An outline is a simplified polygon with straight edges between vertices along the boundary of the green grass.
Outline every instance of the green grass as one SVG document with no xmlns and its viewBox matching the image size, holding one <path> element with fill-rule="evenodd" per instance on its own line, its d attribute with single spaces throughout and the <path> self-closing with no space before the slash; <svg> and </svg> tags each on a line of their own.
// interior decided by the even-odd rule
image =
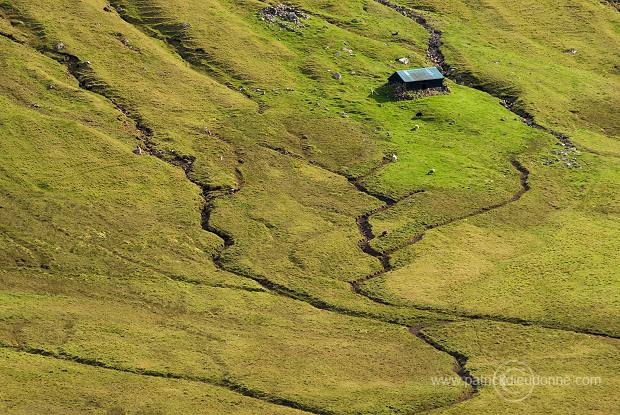
<svg viewBox="0 0 620 415">
<path fill-rule="evenodd" d="M 343 316 L 269 294 L 133 278 L 128 281 L 110 281 L 99 275 L 90 275 L 61 279 L 45 273 L 32 271 L 3 274 L 3 286 L 12 288 L 2 293 L 1 329 L 3 345 L 34 348 L 94 360 L 122 370 L 134 368 L 155 373 L 206 379 L 215 382 L 231 379 L 251 389 L 294 401 L 343 413 L 369 412 L 384 413 L 387 405 L 411 410 L 431 407 L 457 399 L 464 389 L 463 384 L 436 389 L 425 380 L 428 372 L 442 377 L 450 374 L 451 358 L 418 341 L 403 327 Z M 406 362 L 401 359 L 402 355 L 418 356 Z M 296 382 L 301 377 L 309 382 Z"/>
<path fill-rule="evenodd" d="M 497 323 L 467 322 L 427 328 L 422 331 L 437 341 L 459 350 L 469 356 L 468 366 L 472 368 L 473 375 L 489 384 L 482 389 L 478 398 L 448 409 L 429 413 L 455 414 L 470 412 L 484 414 L 507 413 L 528 413 L 535 414 L 558 413 L 616 413 L 619 408 L 614 392 L 618 386 L 618 364 L 614 357 L 618 352 L 618 342 L 607 339 L 597 339 L 585 335 L 534 328 L 518 328 L 512 325 Z M 514 383 L 501 386 L 501 374 L 514 377 Z M 518 384 L 519 375 L 524 382 L 532 382 L 533 388 Z M 501 396 L 516 400 L 527 397 L 517 402 L 505 401 Z M 492 406 L 487 405 L 489 401 L 493 402 Z"/>
<path fill-rule="evenodd" d="M 620 120 L 616 109 L 620 104 L 616 91 L 620 88 L 618 66 L 615 51 L 619 46 L 620 16 L 605 2 L 547 0 L 536 2 L 522 2 L 518 4 L 504 0 L 492 0 L 471 4 L 462 1 L 446 2 L 427 0 L 409 2 L 414 7 L 424 5 L 433 9 L 436 13 L 429 13 L 434 23 L 445 32 L 444 53 L 456 70 L 472 72 L 482 84 L 508 87 L 517 92 L 523 107 L 536 116 L 541 123 L 570 135 L 581 145 L 601 150 L 616 150 Z M 574 48 L 576 53 L 565 53 Z"/>
<path fill-rule="evenodd" d="M 295 2 L 311 16 L 296 33 L 260 20 L 256 12 L 267 5 L 258 1 L 215 1 L 118 0 L 123 12 L 105 11 L 105 0 L 43 3 L 26 0 L 2 0 L 0 12 L 0 158 L 0 336 L 3 391 L 0 406 L 6 413 L 296 413 L 290 402 L 317 413 L 356 414 L 411 413 L 440 407 L 437 413 L 547 411 L 614 414 L 613 386 L 617 382 L 613 351 L 618 341 L 538 327 L 550 326 L 618 335 L 618 207 L 617 70 L 618 18 L 612 8 L 591 1 L 500 2 L 414 2 L 444 34 L 444 54 L 454 67 L 474 74 L 482 83 L 520 95 L 519 103 L 545 125 L 569 134 L 582 151 L 577 169 L 546 161 L 560 148 L 552 135 L 528 127 L 489 94 L 449 82 L 450 94 L 394 103 L 381 93 L 386 77 L 403 66 L 395 60 L 406 55 L 414 66 L 426 65 L 427 32 L 415 22 L 376 2 Z M 434 386 L 431 377 L 453 375 L 454 359 L 407 332 L 407 325 L 420 326 L 449 350 L 469 356 L 467 366 L 476 376 L 492 372 L 499 362 L 514 358 L 536 362 L 536 370 L 547 374 L 587 372 L 610 379 L 602 389 L 542 389 L 522 406 L 506 403 L 485 387 L 469 401 L 465 382 Z M 371 245 L 379 251 L 393 250 L 435 222 L 448 222 L 510 199 L 521 188 L 515 158 L 530 170 L 531 190 L 515 203 L 428 232 L 421 242 L 396 251 L 390 261 L 396 269 L 366 283 L 362 289 L 394 305 L 379 304 L 353 292 L 349 283 L 382 269 L 379 261 L 360 250 L 356 218 L 384 204 L 356 188 L 347 178 L 362 177 L 362 186 L 400 201 L 369 219 L 376 236 Z M 51 50 L 58 43 L 92 69 L 99 94 L 83 90 Z M 233 238 L 230 246 L 200 223 L 205 201 L 200 187 L 241 187 L 236 193 L 213 199 L 208 227 Z M 533 321 L 536 327 L 462 320 L 468 314 Z M 184 155 L 195 159 L 187 173 L 170 163 Z M 136 145 L 155 147 L 160 157 L 132 154 Z M 373 171 L 385 156 L 394 153 L 399 160 Z M 582 353 L 563 360 L 558 345 Z M 137 127 L 136 120 L 153 131 L 147 138 Z M 472 348 L 473 335 L 480 335 L 480 348 Z M 577 55 L 560 52 L 575 46 Z"/>
<path fill-rule="evenodd" d="M 517 203 L 500 210 L 458 222 L 448 227 L 430 231 L 421 242 L 397 253 L 392 261 L 402 268 L 370 283 L 366 289 L 374 295 L 383 296 L 398 304 L 407 303 L 454 310 L 464 313 L 543 321 L 553 325 L 583 328 L 618 335 L 618 325 L 607 317 L 619 313 L 613 292 L 618 290 L 620 280 L 614 264 L 618 261 L 617 218 L 617 162 L 615 158 L 586 153 L 578 157 L 580 168 L 571 170 L 560 164 L 547 165 L 544 147 L 523 159 L 531 172 L 530 181 L 532 189 Z M 372 218 L 377 232 L 388 231 L 388 235 L 375 241 L 376 248 L 389 249 L 433 223 L 455 216 L 462 208 L 453 193 L 433 193 L 415 196 L 410 202 Z M 543 98 L 530 95 L 522 85 L 524 106 L 546 125 L 572 134 L 571 125 L 597 130 L 583 122 L 568 125 L 560 116 L 555 116 L 556 123 L 548 123 L 548 111 L 561 108 L 551 94 Z M 447 25 L 445 39 L 448 59 L 456 59 L 450 52 L 456 49 L 475 54 L 473 50 L 458 47 L 464 36 L 481 36 L 477 25 L 466 20 L 466 31 L 457 41 L 453 38 L 459 31 Z M 476 21 L 496 21 L 495 13 L 508 12 L 494 1 L 482 14 L 467 17 Z M 468 67 L 459 62 L 455 67 L 471 71 L 485 82 L 493 76 L 492 70 L 499 66 Z M 614 103 L 601 109 L 596 121 L 613 123 Z M 566 82 L 555 82 L 556 95 L 582 94 L 579 99 L 589 99 L 584 91 L 566 91 Z M 610 89 L 593 83 L 579 84 L 591 94 L 603 94 Z M 550 24 L 543 15 L 534 21 L 538 29 L 528 34 L 534 37 Z M 499 84 L 520 86 L 521 79 L 504 73 Z M 456 4 L 436 21 L 441 29 L 452 12 L 463 11 Z M 519 64 L 541 65 L 528 60 L 536 55 L 518 58 Z M 543 79 L 547 73 L 530 72 L 530 79 Z M 612 129 L 605 140 L 613 142 L 618 129 Z M 512 41 L 498 36 L 491 42 Z M 598 12 L 603 13 L 597 6 L 585 6 Z M 485 61 L 479 56 L 474 59 L 479 65 Z M 466 201 L 467 207 L 478 199 L 474 198 Z M 579 146 L 580 135 L 572 136 Z M 540 105 L 541 111 L 535 110 L 530 105 Z M 522 22 L 516 28 L 531 27 Z M 605 72 L 606 65 L 596 69 Z M 517 29 L 510 25 L 510 33 Z M 598 59 L 605 59 L 603 51 Z M 608 81 L 616 79 L 609 74 Z M 519 19 L 511 15 L 506 19 Z"/>
<path fill-rule="evenodd" d="M 411 302 L 446 309 L 453 309 L 468 313 L 546 321 L 551 324 L 585 328 L 617 335 L 619 328 L 616 321 L 607 317 L 619 313 L 613 292 L 618 290 L 618 275 L 613 264 L 618 261 L 617 220 L 618 205 L 617 200 L 617 161 L 609 159 L 606 166 L 596 169 L 587 166 L 579 170 L 545 172 L 539 163 L 530 163 L 532 190 L 519 201 L 500 210 L 458 222 L 446 227 L 429 231 L 422 241 L 397 253 L 392 261 L 404 267 L 368 284 L 367 289 L 391 297 L 396 303 Z M 584 163 L 596 163 L 595 157 L 583 156 Z M 423 201 L 411 207 L 422 211 Z"/>
</svg>

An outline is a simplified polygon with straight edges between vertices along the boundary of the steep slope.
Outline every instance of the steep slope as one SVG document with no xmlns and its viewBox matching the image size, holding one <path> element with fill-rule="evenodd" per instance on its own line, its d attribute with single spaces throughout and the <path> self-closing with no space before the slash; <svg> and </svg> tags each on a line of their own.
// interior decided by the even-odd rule
<svg viewBox="0 0 620 415">
<path fill-rule="evenodd" d="M 464 63 L 467 50 L 453 39 L 464 35 L 481 45 L 492 34 L 468 33 L 497 19 L 477 12 L 475 24 L 463 24 L 466 13 L 494 10 L 518 19 L 501 1 L 488 6 L 428 4 L 420 12 L 389 2 L 299 2 L 300 23 L 260 18 L 266 3 L 255 1 L 188 1 L 181 4 L 163 0 L 65 1 L 44 4 L 27 0 L 0 1 L 0 87 L 2 146 L 0 340 L 5 358 L 6 412 L 25 413 L 46 409 L 60 413 L 210 413 L 260 413 L 379 414 L 488 408 L 489 413 L 518 410 L 496 397 L 489 385 L 476 384 L 500 361 L 515 357 L 492 348 L 522 336 L 542 345 L 533 352 L 517 345 L 509 352 L 531 360 L 557 351 L 558 344 L 545 339 L 558 335 L 567 345 L 590 349 L 602 367 L 618 345 L 617 308 L 612 296 L 619 279 L 609 272 L 617 259 L 617 165 L 599 155 L 614 152 L 614 111 L 607 111 L 599 123 L 570 124 L 554 100 L 553 111 L 537 111 L 541 96 L 509 71 L 491 75 L 502 80 L 487 83 L 487 72 Z M 433 24 L 445 31 L 441 48 L 452 71 L 449 94 L 402 102 L 391 101 L 380 86 L 405 55 L 417 66 L 432 63 L 439 46 Z M 594 398 L 569 402 L 575 412 L 614 412 L 614 402 L 595 398 L 609 390 L 575 389 Z M 585 152 L 593 146 L 597 152 L 580 155 L 547 130 L 532 128 L 510 110 L 531 112 L 539 122 L 565 133 Z M 567 405 L 556 391 L 544 389 L 517 409 L 556 408 Z M 617 18 L 606 8 L 577 2 L 596 16 L 610 45 L 618 39 L 609 29 Z M 585 103 L 615 83 L 613 67 L 581 91 Z M 567 359 L 554 366 L 535 367 L 545 374 L 582 373 L 584 361 Z M 132 401 L 132 388 L 111 391 L 120 384 L 151 391 L 146 402 Z M 471 349 L 472 328 L 485 333 L 484 348 Z M 507 55 L 523 53 L 512 43 L 493 46 Z M 526 30 L 523 22 L 504 28 L 503 38 Z M 588 53 L 606 63 L 615 59 L 594 46 Z M 582 129 L 607 137 L 595 142 L 583 138 Z M 581 77 L 565 63 L 558 76 Z M 619 375 L 612 368 L 603 374 L 612 385 Z M 483 63 L 489 52 L 485 49 L 470 60 Z M 456 377 L 456 381 L 438 385 L 431 379 Z M 592 73 L 597 68 L 584 63 L 577 70 Z M 559 87 L 553 97 L 572 96 Z M 532 72 L 531 79 L 543 80 L 543 72 Z M 542 35 L 531 39 L 548 48 Z M 65 397 L 57 392 L 79 386 Z M 87 380 L 102 379 L 103 388 Z M 36 375 L 51 370 L 58 376 Z"/>
</svg>

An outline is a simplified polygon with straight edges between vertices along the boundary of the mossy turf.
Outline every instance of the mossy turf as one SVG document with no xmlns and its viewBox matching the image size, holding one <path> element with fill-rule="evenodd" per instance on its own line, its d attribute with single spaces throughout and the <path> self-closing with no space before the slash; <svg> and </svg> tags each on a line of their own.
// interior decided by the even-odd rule
<svg viewBox="0 0 620 415">
<path fill-rule="evenodd" d="M 616 50 L 620 47 L 620 16 L 607 2 L 547 0 L 515 3 L 507 0 L 490 0 L 473 4 L 463 1 L 446 2 L 430 0 L 417 0 L 401 3 L 424 8 L 434 24 L 445 32 L 443 52 L 457 73 L 472 73 L 482 86 L 502 90 L 508 95 L 518 96 L 522 107 L 536 116 L 542 124 L 570 135 L 578 144 L 604 151 L 617 151 L 618 136 L 620 129 L 620 115 L 616 109 L 620 104 L 620 98 L 617 92 L 620 88 L 619 69 Z"/>
<path fill-rule="evenodd" d="M 2 383 L 5 397 L 0 404 L 0 409 L 3 413 L 24 415 L 36 413 L 43 413 L 63 415 L 70 414 L 107 414 L 114 415 L 131 413 L 146 414 L 223 413 L 245 415 L 260 413 L 291 415 L 305 413 L 299 409 L 283 408 L 274 404 L 264 403 L 259 400 L 241 396 L 224 388 L 186 380 L 165 379 L 90 367 L 73 362 L 2 349 L 0 353 L 0 379 Z"/>
<path fill-rule="evenodd" d="M 584 55 L 594 53 L 607 64 L 588 68 L 592 73 L 580 75 L 585 79 L 604 77 L 606 85 L 581 81 L 576 89 L 562 76 L 544 68 L 567 64 L 565 59 L 579 59 L 583 70 L 590 64 L 577 55 L 568 57 L 557 44 L 561 37 L 575 41 L 575 26 L 565 27 L 551 43 L 541 42 L 541 32 L 557 28 L 556 16 L 532 12 L 541 8 L 539 4 L 526 12 L 513 13 L 507 2 L 493 1 L 485 7 L 468 9 L 464 4 L 434 5 L 425 13 L 438 28 L 445 31 L 444 39 L 446 56 L 456 72 L 479 80 L 479 85 L 502 94 L 519 96 L 521 105 L 539 121 L 574 138 L 578 149 L 582 145 L 578 131 L 592 131 L 594 138 L 604 133 L 606 138 L 596 146 L 604 151 L 589 152 L 584 142 L 583 153 L 575 158 L 580 167 L 568 166 L 542 146 L 519 157 L 530 170 L 531 190 L 519 201 L 502 209 L 454 223 L 447 227 L 429 231 L 421 242 L 395 253 L 393 261 L 403 268 L 370 282 L 365 289 L 374 296 L 382 296 L 397 304 L 404 303 L 454 310 L 468 314 L 543 321 L 553 325 L 567 324 L 572 327 L 619 335 L 617 321 L 608 317 L 619 313 L 614 293 L 620 289 L 618 223 L 618 163 L 612 152 L 618 135 L 616 95 L 606 97 L 597 117 L 569 120 L 555 112 L 571 113 L 560 103 L 570 99 L 573 106 L 596 102 L 590 95 L 604 96 L 616 88 L 612 84 L 617 81 L 607 50 L 601 50 L 601 43 L 618 41 L 615 37 L 592 40 L 592 50 L 580 43 Z M 427 226 L 458 215 L 463 206 L 449 193 L 428 192 L 371 219 L 378 232 L 389 231 L 388 235 L 373 242 L 378 249 L 388 250 L 413 234 L 423 232 Z M 579 20 L 576 25 L 605 27 L 617 25 L 615 15 L 605 22 L 596 20 L 607 15 L 605 6 L 583 4 L 567 13 L 592 14 L 594 20 Z M 494 58 L 490 50 L 497 52 L 521 38 L 520 46 L 508 47 L 509 52 L 520 56 L 507 56 L 498 64 L 484 64 Z M 483 47 L 464 48 L 462 42 L 484 45 L 472 38 L 483 36 L 481 28 L 497 34 Z M 544 61 L 537 53 L 525 53 L 524 45 L 536 42 L 541 46 L 533 50 L 548 53 Z M 511 24 L 490 27 L 501 15 Z M 452 54 L 458 52 L 472 61 L 462 61 Z M 563 7 L 557 14 L 562 19 L 569 19 Z M 555 90 L 544 94 L 541 85 Z M 604 123 L 612 128 L 606 129 L 594 123 Z M 525 71 L 529 76 L 515 76 Z M 471 206 L 472 199 L 463 205 Z"/>
<path fill-rule="evenodd" d="M 508 324 L 470 321 L 424 328 L 422 332 L 434 340 L 469 356 L 468 367 L 483 386 L 479 397 L 445 410 L 433 411 L 429 413 L 456 414 L 471 412 L 483 414 L 514 413 L 548 414 L 553 413 L 599 413 L 610 414 L 618 412 L 620 407 L 614 391 L 618 389 L 620 368 L 617 361 L 618 341 L 591 337 L 586 335 L 532 327 L 517 327 Z M 492 406 L 487 405 L 490 400 L 495 401 Z"/>
<path fill-rule="evenodd" d="M 587 0 L 530 2 L 514 10 L 498 0 L 477 4 L 429 1 L 410 3 L 443 31 L 445 57 L 461 73 L 472 73 L 480 83 L 520 97 L 519 104 L 542 123 L 570 135 L 579 148 L 570 167 L 557 153 L 565 150 L 551 134 L 529 127 L 490 94 L 448 81 L 450 93 L 409 101 L 392 101 L 385 93 L 384 82 L 406 56 L 413 66 L 426 66 L 427 31 L 414 21 L 375 1 L 295 2 L 310 17 L 292 31 L 259 18 L 267 2 L 238 0 L 173 2 L 165 0 L 63 1 L 0 0 L 0 367 L 0 409 L 8 413 L 267 413 L 392 414 L 435 410 L 439 413 L 546 411 L 613 414 L 618 407 L 610 392 L 617 381 L 614 352 L 618 340 L 573 333 L 569 330 L 618 335 L 618 225 L 617 102 L 618 62 L 611 49 L 618 43 L 617 12 Z M 460 378 L 447 385 L 433 384 L 432 378 L 453 377 L 463 363 L 475 375 L 490 373 L 499 361 L 525 358 L 546 374 L 599 374 L 610 382 L 604 388 L 540 389 L 524 407 L 503 401 L 487 386 L 476 393 Z M 350 283 L 382 271 L 384 263 L 362 250 L 359 217 L 369 212 L 374 239 L 369 243 L 376 252 L 390 252 L 392 270 L 366 282 L 360 290 L 373 300 L 353 291 Z M 552 12 L 561 4 L 559 24 L 547 17 L 524 16 L 527 5 Z M 530 323 L 537 327 L 468 320 L 469 315 Z M 590 42 L 577 43 L 566 22 L 587 33 Z M 408 326 L 420 327 L 441 346 L 410 334 Z M 418 244 L 406 243 L 435 223 L 451 223 L 427 232 Z M 561 358 L 557 344 L 576 352 L 571 359 Z M 471 349 L 472 326 L 484 348 Z M 530 172 L 524 195 L 524 177 L 515 160 Z M 579 51 L 575 56 L 556 51 L 570 45 Z M 535 62 L 552 65 L 553 71 L 535 70 Z M 544 360 L 549 354 L 560 357 L 552 364 Z M 485 61 L 500 59 L 491 71 Z"/>
</svg>

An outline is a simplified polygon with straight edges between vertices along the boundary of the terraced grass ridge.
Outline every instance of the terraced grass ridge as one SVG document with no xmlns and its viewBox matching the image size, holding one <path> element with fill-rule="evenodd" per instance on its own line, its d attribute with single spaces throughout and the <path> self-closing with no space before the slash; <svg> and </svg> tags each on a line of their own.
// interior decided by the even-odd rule
<svg viewBox="0 0 620 415">
<path fill-rule="evenodd" d="M 324 414 L 616 414 L 620 412 L 620 23 L 617 2 L 593 0 L 340 0 L 273 2 L 250 0 L 92 0 L 70 1 L 0 0 L 0 414 Z M 397 101 L 385 81 L 397 69 L 437 66 L 446 77 L 447 90 Z"/>
</svg>

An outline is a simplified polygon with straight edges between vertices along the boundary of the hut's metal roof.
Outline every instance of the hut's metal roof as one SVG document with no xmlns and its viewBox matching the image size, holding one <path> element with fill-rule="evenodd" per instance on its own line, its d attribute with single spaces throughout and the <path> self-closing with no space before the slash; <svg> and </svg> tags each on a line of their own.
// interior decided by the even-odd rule
<svg viewBox="0 0 620 415">
<path fill-rule="evenodd" d="M 404 82 L 415 82 L 433 80 L 439 80 L 444 78 L 438 68 L 434 67 L 430 67 L 426 68 L 422 68 L 406 70 L 400 70 L 396 72 Z"/>
</svg>

